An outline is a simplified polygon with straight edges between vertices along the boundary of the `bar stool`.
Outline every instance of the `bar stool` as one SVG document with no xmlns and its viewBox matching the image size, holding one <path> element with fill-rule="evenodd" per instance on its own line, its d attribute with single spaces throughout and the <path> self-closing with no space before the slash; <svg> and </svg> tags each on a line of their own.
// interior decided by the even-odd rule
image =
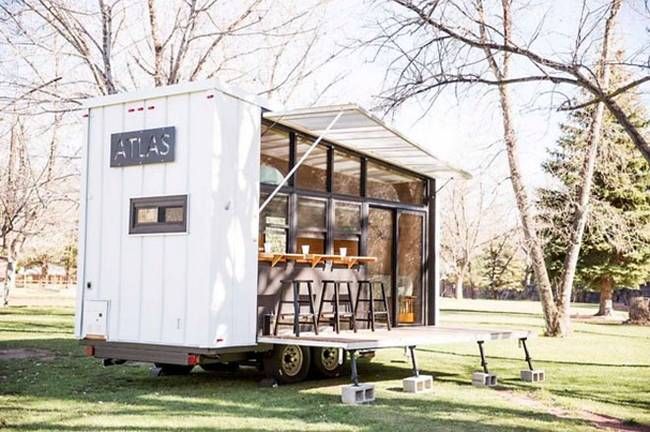
<svg viewBox="0 0 650 432">
<path fill-rule="evenodd" d="M 387 330 L 391 331 L 390 314 L 384 286 L 384 283 L 380 281 L 360 280 L 358 283 L 358 288 L 354 310 L 358 312 L 359 302 L 369 303 L 368 304 L 367 318 L 356 318 L 356 321 L 366 322 L 370 323 L 371 330 L 375 332 L 375 317 L 380 316 L 385 316 L 386 318 Z M 373 289 L 373 285 L 380 285 L 381 291 L 381 298 L 374 298 Z M 378 303 L 383 304 L 384 310 L 379 311 L 375 310 L 375 304 Z M 362 297 L 362 291 L 366 288 L 368 292 L 368 297 Z"/>
<path fill-rule="evenodd" d="M 322 280 L 322 289 L 317 318 L 317 324 L 319 324 L 321 319 L 325 313 L 330 313 L 334 315 L 331 317 L 336 334 L 340 333 L 340 318 L 348 319 L 351 328 L 355 333 L 357 332 L 355 310 L 352 298 L 352 293 L 351 286 L 354 281 L 344 280 Z M 323 312 L 324 303 L 329 303 L 332 307 L 331 312 Z M 340 284 L 347 284 L 347 294 L 341 294 Z M 332 296 L 328 300 L 326 297 L 328 289 L 331 285 L 333 288 Z M 341 303 L 347 307 L 348 311 L 341 311 Z"/>
<path fill-rule="evenodd" d="M 288 287 L 285 290 L 290 286 L 292 287 L 292 300 L 284 300 L 284 290 L 281 289 L 276 318 L 273 335 L 277 335 L 278 325 L 293 325 L 295 335 L 300 337 L 300 324 L 309 324 L 313 326 L 315 334 L 318 335 L 318 326 L 315 312 L 312 285 L 313 280 L 283 280 L 280 282 Z M 286 304 L 293 304 L 293 313 L 282 313 L 282 307 Z M 307 289 L 307 294 L 301 294 L 301 287 L 304 285 Z M 291 316 L 293 317 L 293 321 L 282 321 L 282 318 Z M 302 307 L 308 305 L 309 307 L 309 312 L 301 312 Z"/>
</svg>

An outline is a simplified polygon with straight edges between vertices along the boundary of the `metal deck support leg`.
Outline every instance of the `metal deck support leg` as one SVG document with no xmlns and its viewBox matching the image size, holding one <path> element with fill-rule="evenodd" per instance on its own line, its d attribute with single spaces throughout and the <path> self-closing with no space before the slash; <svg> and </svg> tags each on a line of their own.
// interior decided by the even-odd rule
<svg viewBox="0 0 650 432">
<path fill-rule="evenodd" d="M 409 346 L 410 353 L 411 357 L 413 373 L 414 376 L 417 377 L 419 376 L 419 372 L 417 366 L 415 352 L 415 346 Z"/>
<path fill-rule="evenodd" d="M 525 337 L 519 339 L 519 343 L 520 347 L 523 347 L 525 355 L 525 360 L 528 366 L 528 370 L 522 370 L 520 373 L 520 377 L 522 381 L 529 382 L 540 382 L 544 381 L 545 377 L 545 372 L 542 370 L 538 370 L 534 369 L 532 363 L 532 359 L 529 352 L 526 344 L 527 338 Z"/>
<path fill-rule="evenodd" d="M 489 374 L 489 371 L 487 366 L 488 364 L 486 360 L 483 348 L 483 345 L 484 341 L 477 341 L 478 346 L 479 348 L 481 359 L 481 366 L 485 374 Z"/>
<path fill-rule="evenodd" d="M 359 386 L 359 384 L 357 368 L 356 351 L 354 350 L 350 350 L 349 352 L 351 363 L 351 379 L 354 386 Z"/>
<path fill-rule="evenodd" d="M 490 373 L 488 369 L 488 364 L 485 355 L 484 351 L 483 346 L 484 341 L 477 341 L 481 358 L 481 366 L 484 372 L 477 372 L 473 373 L 472 378 L 472 384 L 478 387 L 493 387 L 497 385 L 497 380 L 496 375 Z"/>
<path fill-rule="evenodd" d="M 355 405 L 373 402 L 375 399 L 375 393 L 374 384 L 360 384 L 358 378 L 356 356 L 356 350 L 351 350 L 349 351 L 351 363 L 351 375 L 352 383 L 351 385 L 343 386 L 341 390 L 341 399 L 343 403 Z"/>
<path fill-rule="evenodd" d="M 433 377 L 429 375 L 420 375 L 417 365 L 415 351 L 416 346 L 408 346 L 410 353 L 412 362 L 413 376 L 410 377 L 403 380 L 403 390 L 407 393 L 419 393 L 433 390 Z"/>
</svg>

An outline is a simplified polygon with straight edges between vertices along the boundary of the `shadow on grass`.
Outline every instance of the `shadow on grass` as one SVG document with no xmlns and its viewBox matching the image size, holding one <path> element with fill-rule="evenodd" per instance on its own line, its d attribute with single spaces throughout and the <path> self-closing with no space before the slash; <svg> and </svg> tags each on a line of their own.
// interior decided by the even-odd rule
<svg viewBox="0 0 650 432">
<path fill-rule="evenodd" d="M 638 368 L 650 368 L 650 364 L 619 364 L 587 362 L 576 362 L 560 360 L 532 359 L 535 362 L 550 364 L 582 366 L 606 367 L 619 368 L 623 367 Z M 428 348 L 418 348 L 419 351 L 435 354 L 439 354 L 460 357 L 476 357 L 479 355 L 458 353 L 447 351 Z M 487 359 L 493 359 L 513 361 L 521 361 L 524 366 L 524 361 L 523 356 L 519 358 L 488 355 Z"/>
<path fill-rule="evenodd" d="M 276 388 L 259 388 L 257 383 L 264 376 L 253 368 L 243 368 L 237 372 L 204 373 L 200 369 L 188 376 L 150 377 L 145 367 L 137 365 L 102 368 L 95 361 L 75 355 L 81 348 L 70 339 L 54 339 L 55 345 L 65 353 L 45 369 L 36 369 L 36 358 L 12 363 L 12 369 L 7 368 L 8 362 L 0 362 L 0 374 L 6 374 L 0 394 L 13 400 L 1 413 L 5 419 L 4 430 L 36 430 L 84 431 L 89 429 L 151 431 L 188 429 L 206 431 L 218 428 L 248 430 L 276 428 L 288 431 L 303 431 L 305 427 L 317 429 L 355 428 L 359 430 L 451 430 L 521 432 L 532 428 L 521 420 L 531 415 L 528 408 L 506 407 L 497 403 L 449 400 L 430 395 L 425 397 L 405 394 L 392 387 L 369 407 L 352 407 L 341 404 L 338 390 L 331 387 L 348 384 L 348 378 L 312 381 Z M 361 363 L 359 370 L 362 380 L 378 382 L 401 379 L 411 374 L 407 362 L 401 367 L 383 363 Z M 536 428 L 540 430 L 556 429 L 560 424 L 570 427 L 585 426 L 585 422 L 578 419 L 559 418 L 548 413 L 534 412 Z M 425 370 L 439 381 L 470 385 L 466 376 L 440 371 Z M 51 345 L 53 340 L 22 340 L 20 345 L 39 347 Z M 31 417 L 20 419 L 27 409 Z M 40 378 L 32 374 L 41 370 Z M 88 417 L 80 420 L 80 412 Z"/>
</svg>

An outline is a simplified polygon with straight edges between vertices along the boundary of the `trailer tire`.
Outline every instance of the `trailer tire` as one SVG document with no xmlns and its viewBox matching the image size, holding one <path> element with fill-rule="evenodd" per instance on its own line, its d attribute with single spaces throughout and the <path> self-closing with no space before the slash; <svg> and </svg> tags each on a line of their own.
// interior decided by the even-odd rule
<svg viewBox="0 0 650 432">
<path fill-rule="evenodd" d="M 194 367 L 193 365 L 163 364 L 165 363 L 154 363 L 155 367 L 160 369 L 160 375 L 168 376 L 173 375 L 187 375 L 191 372 Z"/>
<path fill-rule="evenodd" d="M 279 384 L 290 384 L 302 381 L 306 378 L 309 372 L 311 364 L 311 352 L 309 348 L 295 345 L 274 345 L 273 350 L 264 359 L 264 369 L 267 377 L 275 379 Z"/>
<path fill-rule="evenodd" d="M 320 377 L 329 378 L 335 378 L 341 375 L 345 361 L 345 351 L 339 348 L 327 347 L 314 347 L 312 350 L 312 368 L 315 375 Z"/>
</svg>

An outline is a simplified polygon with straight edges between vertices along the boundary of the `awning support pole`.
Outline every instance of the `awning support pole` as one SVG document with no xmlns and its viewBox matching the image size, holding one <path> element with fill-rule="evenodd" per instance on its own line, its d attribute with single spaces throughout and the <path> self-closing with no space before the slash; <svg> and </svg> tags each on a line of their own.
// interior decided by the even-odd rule
<svg viewBox="0 0 650 432">
<path fill-rule="evenodd" d="M 259 208 L 259 213 L 261 213 L 279 191 L 293 175 L 306 159 L 312 151 L 329 132 L 342 115 L 344 110 L 341 110 L 329 124 L 327 127 L 314 142 L 300 159 L 283 179 L 276 187 Z"/>
</svg>

